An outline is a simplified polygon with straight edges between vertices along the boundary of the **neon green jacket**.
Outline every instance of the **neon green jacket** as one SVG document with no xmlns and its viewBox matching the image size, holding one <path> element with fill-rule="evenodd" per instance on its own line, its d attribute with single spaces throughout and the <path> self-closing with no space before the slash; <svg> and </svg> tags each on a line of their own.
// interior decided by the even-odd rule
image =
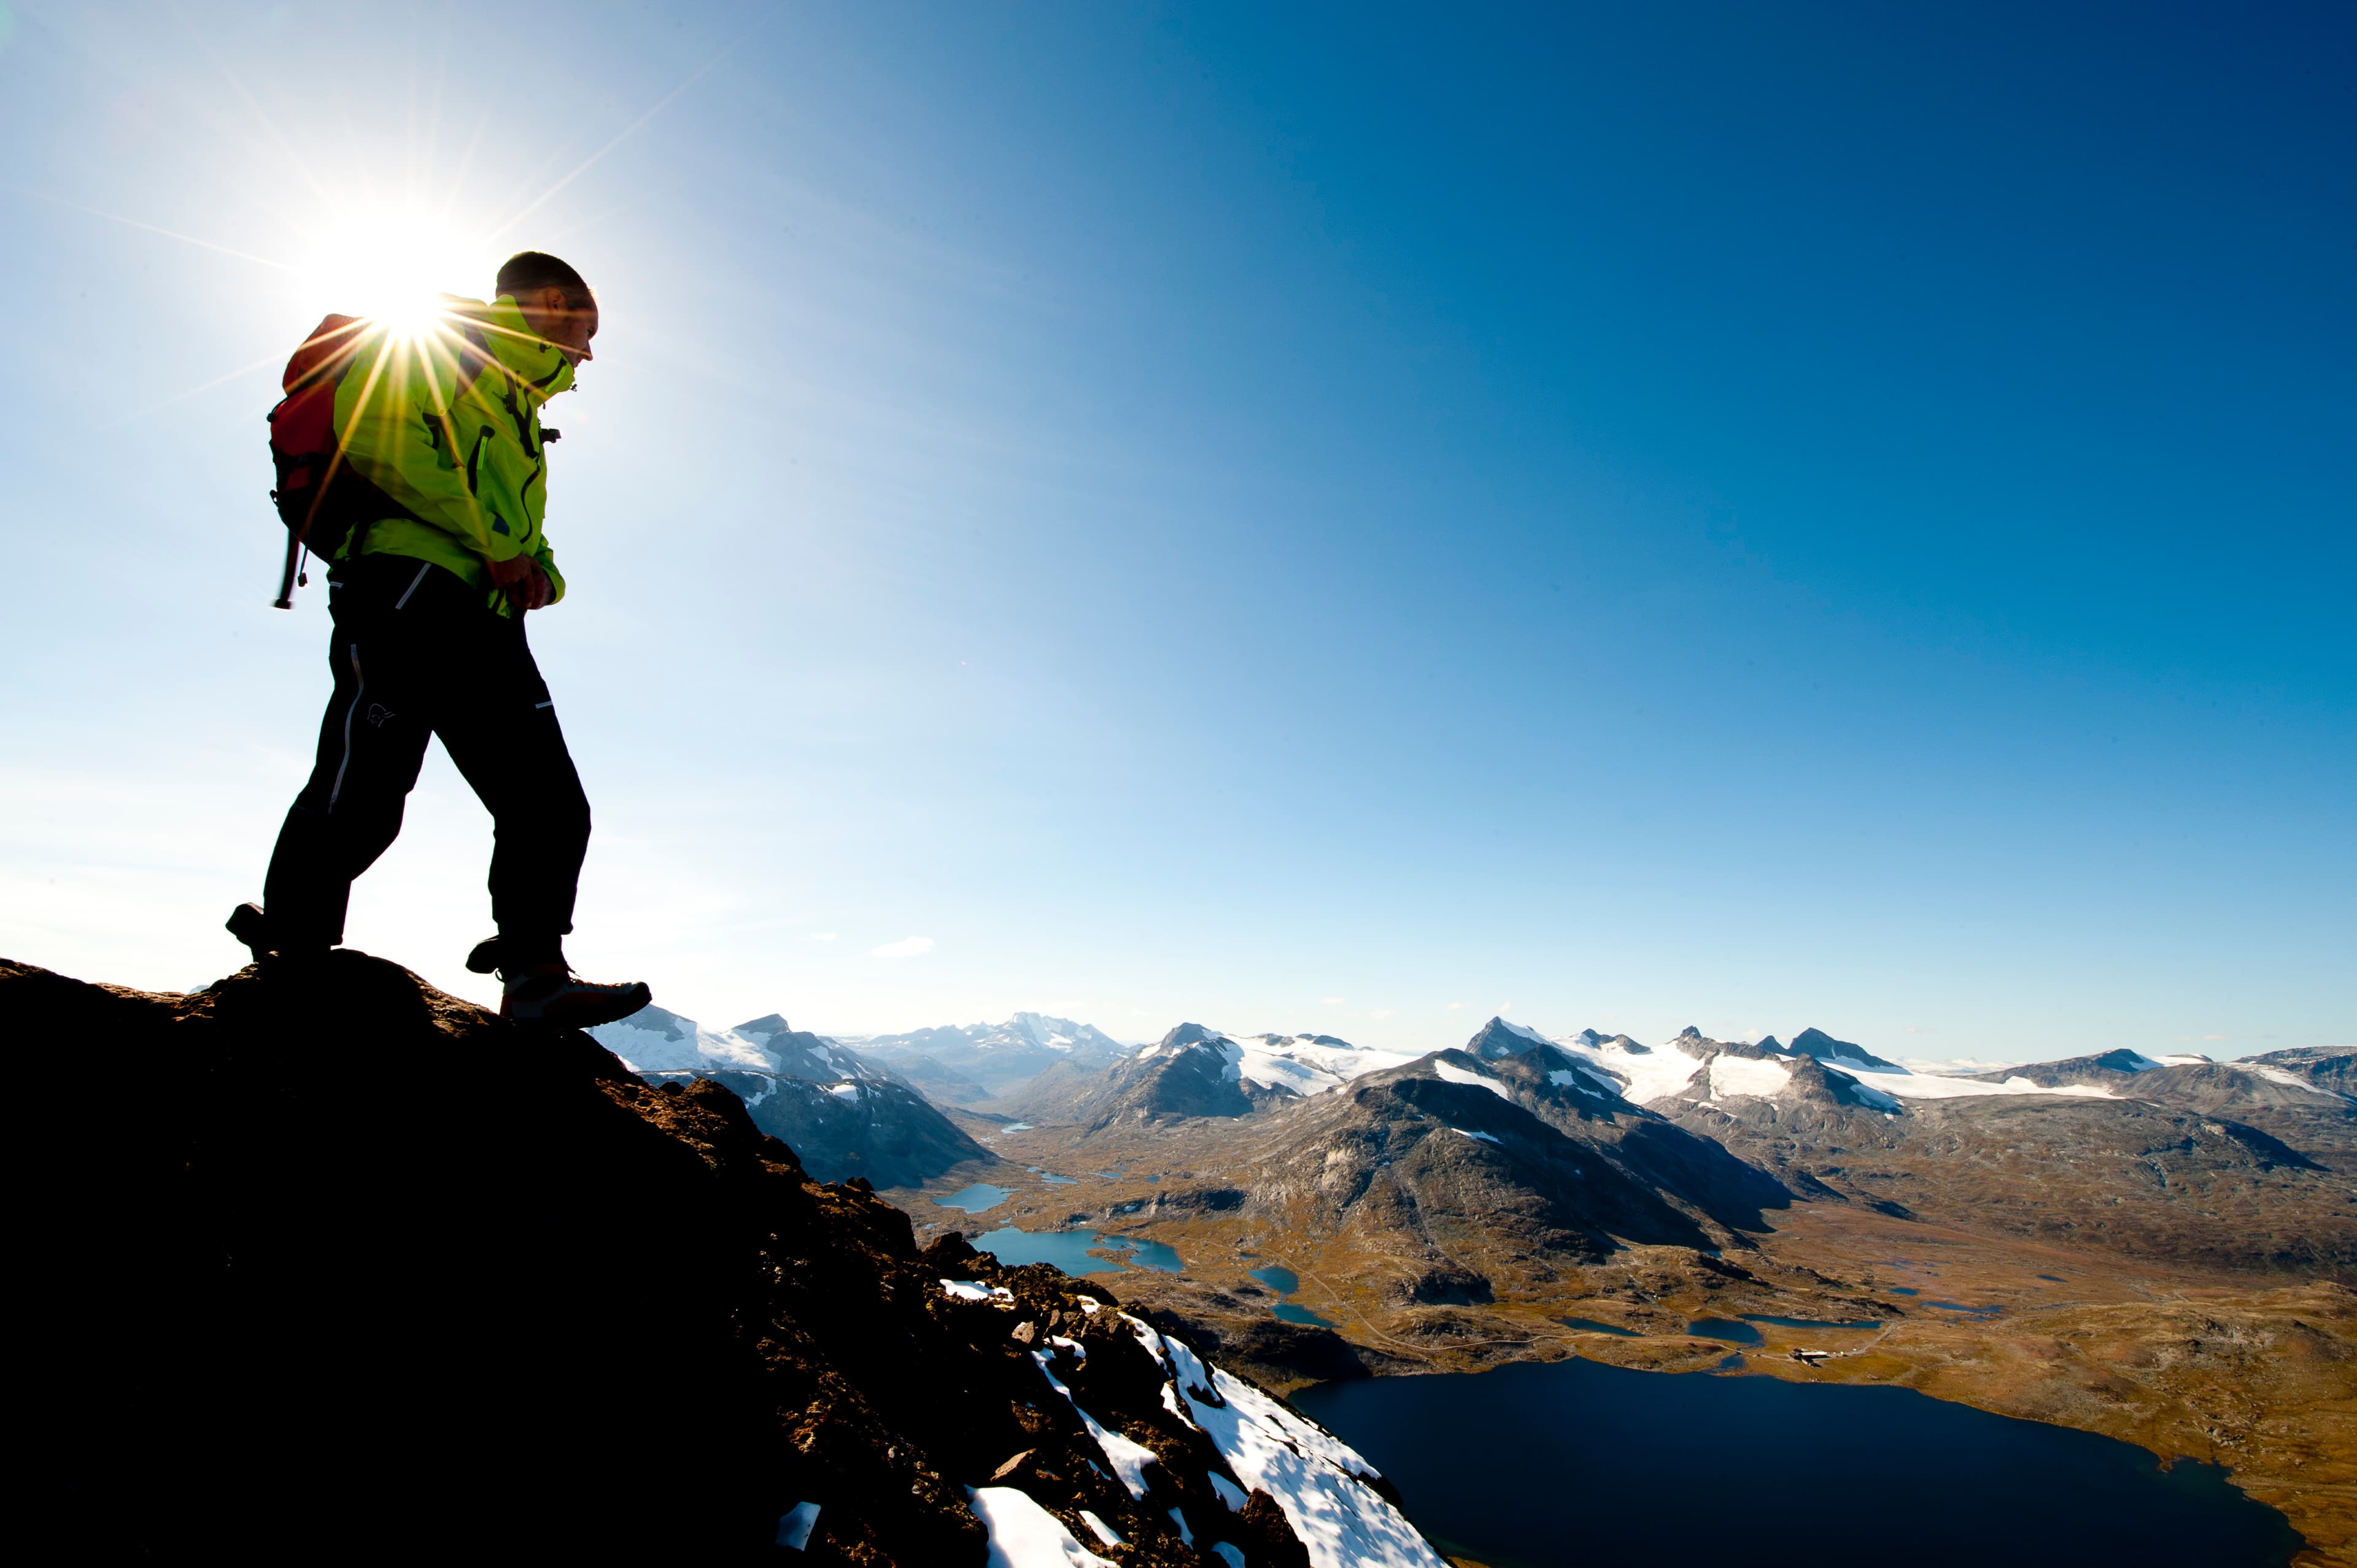
<svg viewBox="0 0 2357 1568">
<path fill-rule="evenodd" d="M 411 515 L 382 518 L 356 532 L 361 553 L 404 556 L 443 566 L 478 588 L 492 592 L 486 563 L 529 555 L 542 565 L 558 599 L 565 590 L 544 532 L 546 467 L 539 415 L 541 405 L 573 384 L 574 368 L 560 351 L 532 332 L 511 295 L 487 304 L 446 296 L 448 318 L 416 338 L 373 334 L 339 383 L 335 416 L 343 458 Z M 490 594 L 497 608 L 510 614 L 502 595 Z"/>
</svg>

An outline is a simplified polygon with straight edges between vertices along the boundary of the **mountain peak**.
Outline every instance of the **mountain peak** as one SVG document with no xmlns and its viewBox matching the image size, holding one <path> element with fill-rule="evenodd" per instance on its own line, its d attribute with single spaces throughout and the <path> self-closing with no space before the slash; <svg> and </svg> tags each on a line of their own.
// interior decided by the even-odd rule
<svg viewBox="0 0 2357 1568">
<path fill-rule="evenodd" d="M 1475 1057 L 1491 1059 L 1502 1057 L 1525 1054 L 1536 1047 L 1551 1044 L 1535 1030 L 1503 1019 L 1501 1015 L 1493 1015 L 1469 1041 L 1463 1049 Z"/>
<path fill-rule="evenodd" d="M 774 1013 L 737 1025 L 734 1032 L 765 1044 L 776 1037 L 792 1033 L 791 1026 L 781 1015 Z"/>
<path fill-rule="evenodd" d="M 1899 1065 L 1871 1054 L 1855 1044 L 1836 1039 L 1812 1026 L 1802 1030 L 1786 1049 L 1789 1053 L 1807 1056 L 1820 1059 L 1899 1071 Z"/>
<path fill-rule="evenodd" d="M 1170 1030 L 1157 1043 L 1163 1049 L 1173 1049 L 1202 1042 L 1227 1038 L 1223 1033 L 1191 1022 L 1180 1024 Z"/>
</svg>

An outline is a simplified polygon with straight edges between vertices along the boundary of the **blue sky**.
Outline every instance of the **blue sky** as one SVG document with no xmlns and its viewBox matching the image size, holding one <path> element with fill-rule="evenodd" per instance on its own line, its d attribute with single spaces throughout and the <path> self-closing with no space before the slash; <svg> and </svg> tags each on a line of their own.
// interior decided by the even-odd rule
<svg viewBox="0 0 2357 1568">
<path fill-rule="evenodd" d="M 1184 1018 L 1431 1048 L 1499 1011 L 1547 1030 L 1830 1031 L 1911 1059 L 2016 1059 L 2122 1046 L 2226 1055 L 2357 1039 L 2357 139 L 2346 6 L 1886 7 L 645 6 L 407 6 L 9 5 L 0 30 L 0 435 L 8 611 L 0 625 L 0 952 L 96 979 L 187 987 L 234 967 L 221 914 L 252 896 L 326 697 L 324 594 L 274 612 L 263 424 L 283 356 L 319 316 L 393 280 L 482 293 L 500 255 L 530 243 L 575 260 L 606 304 L 597 360 L 562 403 L 549 528 L 573 594 L 531 628 L 597 812 L 574 960 L 716 1024 L 768 1012 L 848 1034 L 1051 1009 L 1137 1039 Z M 360 886 L 350 940 L 479 998 L 458 960 L 487 922 L 488 820 L 436 752 L 397 847 Z"/>
</svg>

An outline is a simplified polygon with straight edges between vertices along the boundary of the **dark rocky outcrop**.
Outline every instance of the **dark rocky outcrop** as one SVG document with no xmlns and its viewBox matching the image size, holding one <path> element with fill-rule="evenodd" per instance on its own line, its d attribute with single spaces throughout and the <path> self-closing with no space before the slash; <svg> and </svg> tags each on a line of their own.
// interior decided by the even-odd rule
<svg viewBox="0 0 2357 1568">
<path fill-rule="evenodd" d="M 1779 1046 L 1772 1036 L 1759 1044 L 1772 1054 L 1797 1056 L 1886 1070 L 1896 1069 L 1898 1065 L 1872 1054 L 1851 1043 L 1839 1040 L 1814 1027 L 1803 1028 L 1788 1046 Z"/>
<path fill-rule="evenodd" d="M 1006 1270 L 952 1239 L 920 1255 L 908 1219 L 857 1182 L 822 1184 L 718 1082 L 644 1083 L 582 1033 L 506 1024 L 377 959 L 340 950 L 309 970 L 248 970 L 191 995 L 137 994 L 0 962 L 0 1010 L 31 1039 L 102 1042 L 112 1071 L 137 1076 L 139 1095 L 28 1091 L 23 1116 L 58 1233 L 85 1245 L 30 1276 L 72 1302 L 54 1353 L 71 1380 L 55 1412 L 25 1412 L 70 1472 L 100 1478 L 103 1500 L 42 1499 L 81 1555 L 315 1562 L 443 1558 L 698 1563 L 747 1560 L 980 1566 L 986 1543 L 965 1487 L 1016 1486 L 1076 1530 L 1085 1507 L 1125 1539 L 1121 1562 L 1204 1568 L 1208 1542 L 1225 1539 L 1254 1565 L 1304 1562 L 1284 1514 L 1264 1492 L 1237 1512 L 1216 1497 L 1212 1477 L 1237 1484 L 1208 1438 L 1164 1407 L 1165 1376 L 1105 1290 L 1041 1266 Z M 1142 1501 L 1103 1471 L 1080 1411 L 1154 1453 Z M 817 1526 L 799 1555 L 774 1546 L 781 1515 L 815 1502 Z M 1183 1547 L 1168 1510 L 1183 1505 L 1200 1544 Z M 1039 1349 L 1073 1396 L 1057 1394 L 1031 1351 Z M 966 1300 L 943 1288 L 944 1276 L 976 1283 Z"/>
</svg>

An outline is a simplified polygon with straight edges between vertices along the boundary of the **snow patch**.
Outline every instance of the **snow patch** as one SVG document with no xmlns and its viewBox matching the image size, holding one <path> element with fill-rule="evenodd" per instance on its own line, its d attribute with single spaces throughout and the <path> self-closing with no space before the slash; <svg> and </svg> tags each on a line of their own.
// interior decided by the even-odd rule
<svg viewBox="0 0 2357 1568">
<path fill-rule="evenodd" d="M 1003 1286 L 989 1286 L 974 1282 L 942 1279 L 941 1283 L 946 1294 L 954 1299 L 972 1302 L 997 1301 L 1001 1305 L 1013 1306 L 1015 1299 L 1010 1288 Z"/>
<path fill-rule="evenodd" d="M 2344 1101 L 2347 1097 L 2281 1068 L 2247 1063 L 2239 1063 L 2234 1065 L 2268 1081 L 2329 1098 Z"/>
<path fill-rule="evenodd" d="M 1115 1564 L 1082 1547 L 1067 1528 L 1026 1493 L 1011 1487 L 966 1487 L 970 1509 L 985 1526 L 990 1542 L 986 1568 L 1116 1568 Z"/>
<path fill-rule="evenodd" d="M 1513 1102 L 1510 1091 L 1500 1082 L 1485 1074 L 1458 1066 L 1445 1060 L 1436 1060 L 1433 1065 L 1435 1074 L 1445 1081 L 1485 1088 L 1509 1102 Z"/>
<path fill-rule="evenodd" d="M 1143 1501 L 1150 1489 L 1143 1476 L 1146 1466 L 1159 1462 L 1153 1451 L 1117 1432 L 1107 1429 L 1076 1402 L 1068 1387 L 1054 1375 L 1048 1353 L 1034 1351 L 1029 1354 L 1049 1382 L 1072 1407 L 1135 1500 Z"/>
<path fill-rule="evenodd" d="M 1231 1511 L 1243 1511 L 1249 1502 L 1248 1494 L 1227 1478 L 1214 1472 L 1207 1472 L 1207 1477 L 1215 1492 Z"/>
<path fill-rule="evenodd" d="M 2078 1098 L 2117 1099 L 2109 1090 L 2097 1085 L 2079 1084 L 2047 1087 L 2018 1076 L 1995 1083 L 1910 1072 L 1905 1069 L 1874 1069 L 1845 1066 L 1836 1069 L 1827 1063 L 1827 1069 L 1869 1089 L 1903 1099 L 1941 1100 L 2001 1095 L 2048 1095 Z"/>
<path fill-rule="evenodd" d="M 806 1550 L 810 1537 L 814 1529 L 822 1507 L 816 1502 L 803 1501 L 780 1518 L 775 1536 L 775 1545 L 800 1552 Z"/>
<path fill-rule="evenodd" d="M 1210 1549 L 1229 1568 L 1248 1568 L 1247 1560 L 1240 1548 L 1228 1541 L 1222 1541 L 1211 1543 Z"/>
<path fill-rule="evenodd" d="M 1735 1057 L 1722 1054 L 1712 1058 L 1709 1067 L 1710 1099 L 1716 1101 L 1725 1097 L 1770 1098 L 1790 1085 L 1791 1069 L 1778 1061 Z"/>
<path fill-rule="evenodd" d="M 1092 1510 L 1083 1509 L 1079 1510 L 1080 1516 L 1102 1544 L 1109 1548 L 1120 1548 L 1125 1544 L 1123 1539 L 1114 1531 Z"/>
<path fill-rule="evenodd" d="M 1469 1138 L 1485 1142 L 1494 1145 L 1500 1145 L 1500 1140 L 1492 1134 L 1484 1132 L 1471 1131 L 1460 1128 L 1451 1127 L 1448 1129 Z"/>
</svg>

